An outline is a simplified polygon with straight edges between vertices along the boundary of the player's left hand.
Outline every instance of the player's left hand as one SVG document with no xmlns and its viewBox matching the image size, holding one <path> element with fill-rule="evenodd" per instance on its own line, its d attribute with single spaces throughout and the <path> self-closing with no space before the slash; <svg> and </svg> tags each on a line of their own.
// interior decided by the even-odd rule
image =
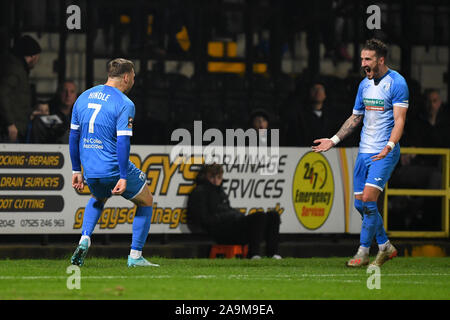
<svg viewBox="0 0 450 320">
<path fill-rule="evenodd" d="M 74 173 L 72 176 L 72 187 L 77 190 L 82 190 L 84 187 L 84 181 L 81 173 Z"/>
<path fill-rule="evenodd" d="M 385 146 L 383 150 L 378 154 L 371 157 L 372 161 L 380 160 L 386 157 L 387 155 L 391 150 L 392 149 L 388 146 Z"/>
<path fill-rule="evenodd" d="M 119 179 L 119 180 L 116 185 L 112 191 L 112 194 L 116 195 L 120 195 L 126 190 L 127 184 L 127 180 L 125 179 Z"/>
</svg>

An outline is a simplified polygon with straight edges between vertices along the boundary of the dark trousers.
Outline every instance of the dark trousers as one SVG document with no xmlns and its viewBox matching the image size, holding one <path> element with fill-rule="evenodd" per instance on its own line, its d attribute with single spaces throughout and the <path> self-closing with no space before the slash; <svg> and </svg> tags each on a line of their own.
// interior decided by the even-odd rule
<svg viewBox="0 0 450 320">
<path fill-rule="evenodd" d="M 248 256 L 261 255 L 261 244 L 264 240 L 266 244 L 266 255 L 270 257 L 278 253 L 279 239 L 280 215 L 276 212 L 259 212 L 252 214 L 243 216 L 231 221 L 224 222 L 214 228 L 211 234 L 214 238 L 216 242 L 223 244 L 249 244 L 249 249 Z"/>
</svg>

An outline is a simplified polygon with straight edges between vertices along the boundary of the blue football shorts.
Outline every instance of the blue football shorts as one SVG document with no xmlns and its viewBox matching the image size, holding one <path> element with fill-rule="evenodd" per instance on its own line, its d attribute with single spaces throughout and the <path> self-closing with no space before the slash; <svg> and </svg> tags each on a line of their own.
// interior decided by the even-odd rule
<svg viewBox="0 0 450 320">
<path fill-rule="evenodd" d="M 382 191 L 390 177 L 400 157 L 400 147 L 398 143 L 391 152 L 384 158 L 380 160 L 374 161 L 370 158 L 379 153 L 358 153 L 355 165 L 353 181 L 354 187 L 354 195 L 362 194 L 366 185 L 374 187 Z"/>
<path fill-rule="evenodd" d="M 134 165 L 134 164 L 130 162 L 128 167 L 127 184 L 126 189 L 122 195 L 123 198 L 130 200 L 137 196 L 143 189 L 146 185 L 146 179 L 145 174 Z M 92 194 L 94 195 L 96 199 L 103 199 L 108 198 L 112 196 L 112 190 L 116 185 L 120 177 L 118 174 L 117 176 L 98 178 L 87 178 L 86 181 Z"/>
</svg>

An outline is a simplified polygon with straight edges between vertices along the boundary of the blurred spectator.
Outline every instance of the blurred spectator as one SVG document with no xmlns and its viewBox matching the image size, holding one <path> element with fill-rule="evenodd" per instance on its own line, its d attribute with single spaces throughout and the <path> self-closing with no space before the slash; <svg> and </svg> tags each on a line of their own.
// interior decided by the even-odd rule
<svg viewBox="0 0 450 320">
<path fill-rule="evenodd" d="M 2 73 L 0 77 L 0 113 L 2 116 L 0 122 L 0 127 L 5 138 L 3 140 L 10 142 L 25 142 L 27 130 L 32 103 L 32 98 L 29 80 L 29 72 L 37 63 L 40 56 L 41 48 L 37 41 L 28 35 L 24 35 L 15 42 L 12 51 L 2 58 L 1 64 L 2 66 Z"/>
<path fill-rule="evenodd" d="M 34 119 L 31 130 L 30 142 L 35 143 L 57 143 L 64 144 L 68 143 L 68 139 L 70 130 L 71 115 L 73 106 L 77 98 L 77 88 L 74 82 L 70 81 L 66 81 L 60 85 L 55 96 L 50 102 L 50 112 L 51 116 L 39 116 Z"/>
<path fill-rule="evenodd" d="M 271 136 L 269 123 L 270 119 L 269 114 L 263 109 L 255 109 L 250 116 L 250 122 L 251 128 L 257 130 L 258 134 L 258 145 L 269 146 L 271 145 Z"/>
<path fill-rule="evenodd" d="M 27 132 L 26 143 L 29 143 L 31 140 L 31 134 L 33 126 L 33 123 L 36 117 L 43 115 L 49 115 L 50 113 L 49 104 L 46 102 L 42 101 L 38 101 L 33 111 L 30 116 L 30 120 L 28 125 Z"/>
<path fill-rule="evenodd" d="M 30 116 L 30 120 L 33 121 L 36 116 L 43 115 L 49 115 L 50 113 L 49 103 L 42 101 L 38 101 L 34 110 Z"/>
<path fill-rule="evenodd" d="M 410 116 L 407 120 L 404 136 L 401 141 L 404 146 L 426 148 L 450 148 L 450 130 L 449 111 L 443 103 L 437 90 L 431 89 L 425 92 L 425 101 L 420 105 L 417 113 Z M 441 189 L 443 185 L 442 172 L 443 161 L 442 156 L 428 155 L 402 154 L 399 163 L 393 173 L 389 183 L 390 188 L 421 189 Z M 410 230 L 442 230 L 441 203 L 436 197 L 410 196 L 398 197 L 391 203 L 393 214 L 392 224 L 398 221 L 396 225 L 406 227 Z"/>
<path fill-rule="evenodd" d="M 58 88 L 55 96 L 50 102 L 50 111 L 52 114 L 60 112 L 67 116 L 71 116 L 72 108 L 77 98 L 77 85 L 72 81 L 68 80 L 60 84 Z"/>
<path fill-rule="evenodd" d="M 448 137 L 450 136 L 450 119 L 448 107 L 443 103 L 438 91 L 439 90 L 433 89 L 425 90 L 425 100 L 417 114 L 413 115 L 412 116 L 406 128 L 406 134 L 404 142 L 409 146 L 416 147 L 442 148 L 450 147 L 450 141 Z"/>
<path fill-rule="evenodd" d="M 324 58 L 330 58 L 335 65 L 338 61 L 351 61 L 352 59 L 344 42 L 344 31 L 345 19 L 344 17 L 346 13 L 345 11 L 349 10 L 348 5 L 342 0 L 329 0 L 327 1 L 322 1 L 325 5 L 321 8 L 321 12 L 323 15 L 324 23 L 320 23 L 320 27 L 323 41 L 326 50 Z"/>
<path fill-rule="evenodd" d="M 307 34 L 307 40 L 308 48 L 312 54 L 311 50 L 315 47 L 313 43 L 320 41 L 323 43 L 325 50 L 324 58 L 330 58 L 333 62 L 335 64 L 340 61 L 351 61 L 351 57 L 347 50 L 344 37 L 345 16 L 347 11 L 352 7 L 342 0 L 322 0 L 304 4 L 304 9 L 303 18 Z M 319 54 L 319 52 L 314 53 Z"/>
<path fill-rule="evenodd" d="M 248 215 L 243 214 L 238 210 L 231 207 L 228 196 L 225 192 L 222 186 L 223 176 L 223 169 L 221 164 L 212 164 L 203 166 L 198 175 L 196 181 L 197 185 L 189 196 L 187 208 L 187 215 L 188 225 L 191 231 L 203 231 L 212 237 L 218 244 L 249 244 L 249 250 L 248 257 L 256 259 L 260 258 L 261 252 L 260 244 L 264 239 L 266 242 L 266 250 L 267 256 L 279 259 L 278 250 L 280 218 L 278 212 L 258 212 Z"/>
<path fill-rule="evenodd" d="M 405 131 L 405 135 L 402 141 L 404 145 L 409 147 L 434 148 L 446 148 L 450 147 L 450 124 L 448 111 L 441 99 L 438 91 L 434 89 L 430 89 L 425 92 L 425 101 L 417 114 L 413 114 L 407 123 Z M 419 188 L 427 188 L 436 189 L 441 188 L 442 182 L 442 175 L 441 170 L 442 160 L 442 156 L 406 154 L 402 154 L 400 160 L 400 164 L 395 171 L 390 183 L 393 186 Z"/>
<path fill-rule="evenodd" d="M 253 128 L 258 130 L 263 129 L 268 129 L 269 127 L 269 119 L 268 115 L 265 111 L 261 109 L 256 109 L 258 110 L 253 111 L 250 118 L 251 118 L 251 123 Z"/>
<path fill-rule="evenodd" d="M 69 80 L 64 82 L 59 86 L 56 99 L 52 100 L 50 104 L 50 108 L 51 112 L 61 118 L 63 122 L 61 137 L 57 139 L 57 143 L 68 143 L 68 139 L 70 130 L 70 126 L 72 110 L 74 104 L 78 96 L 78 92 L 76 84 L 72 81 Z"/>
<path fill-rule="evenodd" d="M 289 146 L 298 146 L 309 147 L 317 137 L 331 137 L 339 130 L 341 116 L 337 114 L 329 105 L 325 103 L 327 97 L 325 87 L 321 82 L 314 82 L 309 91 L 309 97 L 304 105 L 299 97 L 295 97 L 289 102 L 287 114 L 285 120 L 285 143 Z"/>
</svg>

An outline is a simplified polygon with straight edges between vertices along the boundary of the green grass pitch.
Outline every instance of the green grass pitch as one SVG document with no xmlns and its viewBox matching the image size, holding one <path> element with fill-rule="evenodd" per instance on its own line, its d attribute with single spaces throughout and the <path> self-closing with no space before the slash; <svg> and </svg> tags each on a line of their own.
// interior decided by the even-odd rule
<svg viewBox="0 0 450 320">
<path fill-rule="evenodd" d="M 81 270 L 80 289 L 68 290 L 67 285 L 68 275 L 69 258 L 62 260 L 0 260 L 0 300 L 23 299 L 68 299 L 73 300 L 116 299 L 199 300 L 261 300 L 338 299 L 450 299 L 450 258 L 411 258 L 401 257 L 388 262 L 381 268 L 380 289 L 369 289 L 367 285 L 368 281 L 376 286 L 376 279 L 365 269 L 350 269 L 345 266 L 346 258 L 287 258 L 280 260 L 266 258 L 259 260 L 235 259 L 171 259 L 155 257 L 148 259 L 154 263 L 159 263 L 161 267 L 139 268 L 127 268 L 125 259 L 88 258 Z"/>
</svg>

